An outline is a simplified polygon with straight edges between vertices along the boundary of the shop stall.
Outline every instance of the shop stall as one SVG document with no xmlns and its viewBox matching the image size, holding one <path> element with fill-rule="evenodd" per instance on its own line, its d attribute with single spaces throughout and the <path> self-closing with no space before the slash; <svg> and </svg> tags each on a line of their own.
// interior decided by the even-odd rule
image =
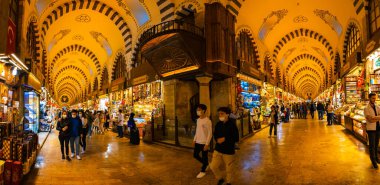
<svg viewBox="0 0 380 185">
<path fill-rule="evenodd" d="M 237 94 L 237 106 L 239 110 L 241 116 L 240 123 L 240 132 L 242 137 L 243 137 L 251 133 L 255 129 L 261 129 L 260 115 L 261 117 L 260 107 L 261 103 L 260 102 L 260 94 L 261 82 L 257 80 L 247 77 L 243 81 L 241 76 L 238 81 Z"/>
<path fill-rule="evenodd" d="M 261 115 L 263 115 L 263 120 L 262 124 L 268 124 L 270 114 L 271 108 L 270 110 L 270 106 L 276 104 L 274 103 L 278 103 L 278 99 L 276 97 L 276 87 L 268 83 L 264 82 L 263 85 L 263 87 L 261 93 Z"/>
</svg>

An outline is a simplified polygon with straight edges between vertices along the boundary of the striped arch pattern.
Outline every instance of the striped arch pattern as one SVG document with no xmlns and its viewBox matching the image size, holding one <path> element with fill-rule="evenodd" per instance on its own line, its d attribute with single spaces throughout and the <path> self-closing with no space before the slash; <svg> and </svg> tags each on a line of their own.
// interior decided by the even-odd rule
<svg viewBox="0 0 380 185">
<path fill-rule="evenodd" d="M 65 3 L 57 7 L 47 16 L 42 25 L 42 31 L 43 33 L 42 38 L 46 35 L 49 28 L 54 22 L 65 14 L 69 13 L 71 11 L 79 10 L 84 9 L 96 11 L 110 18 L 118 28 L 122 34 L 126 50 L 126 53 L 132 51 L 132 36 L 129 28 L 126 22 L 123 18 L 117 11 L 105 4 L 97 0 L 73 0 L 73 1 Z"/>
<path fill-rule="evenodd" d="M 107 67 L 104 67 L 102 74 L 99 80 L 99 84 L 98 88 L 103 88 L 103 83 L 104 77 L 108 77 L 108 79 L 109 79 Z"/>
<path fill-rule="evenodd" d="M 314 82 L 316 84 L 320 84 L 317 79 L 313 76 L 307 78 L 303 76 L 304 77 L 299 78 L 295 84 L 297 85 L 295 86 L 299 86 L 301 84 L 306 80 L 310 80 Z"/>
<path fill-rule="evenodd" d="M 92 51 L 85 47 L 77 44 L 73 44 L 75 45 L 71 45 L 63 49 L 55 56 L 50 65 L 50 73 L 51 73 L 54 67 L 55 63 L 56 62 L 62 57 L 66 54 L 75 51 L 80 52 L 84 54 L 90 58 L 94 63 L 97 69 L 97 74 L 100 74 L 101 69 L 101 65 L 98 59 L 94 53 Z"/>
<path fill-rule="evenodd" d="M 114 75 L 114 71 L 116 67 L 117 63 L 117 59 L 120 57 L 124 57 L 122 53 L 119 52 L 119 54 L 118 52 L 115 58 L 113 63 L 112 70 L 111 79 L 112 79 Z M 125 65 L 127 66 L 127 62 Z"/>
<path fill-rule="evenodd" d="M 247 33 L 250 38 L 252 43 L 253 43 L 254 52 L 254 56 L 256 60 L 258 63 L 258 67 L 260 70 L 260 63 L 261 65 L 260 60 L 259 53 L 257 43 L 256 44 L 254 37 L 253 39 L 253 35 L 249 29 L 243 28 L 243 29 L 239 31 L 238 35 L 243 32 Z"/>
<path fill-rule="evenodd" d="M 321 80 L 322 78 L 318 72 L 314 69 L 310 67 L 306 66 L 303 67 L 297 70 L 297 72 L 293 75 L 292 80 L 293 82 L 295 78 L 295 77 L 303 71 L 306 70 L 314 72 Z"/>
<path fill-rule="evenodd" d="M 334 55 L 333 49 L 331 45 L 324 36 L 314 31 L 307 29 L 302 28 L 295 30 L 285 35 L 278 43 L 275 47 L 273 54 L 273 59 L 276 60 L 277 56 L 286 43 L 298 37 L 308 37 L 317 40 L 322 43 L 329 52 L 331 59 L 331 61 L 334 57 L 333 53 Z"/>
<path fill-rule="evenodd" d="M 70 87 L 74 88 L 74 89 L 76 93 L 80 93 L 80 89 L 78 89 L 78 87 L 73 85 L 73 84 L 66 82 L 67 83 L 60 84 L 57 88 L 59 91 L 61 88 L 65 88 L 69 86 Z"/>
<path fill-rule="evenodd" d="M 352 30 L 353 29 L 357 29 L 359 32 L 360 33 L 359 27 L 353 22 L 350 22 L 350 23 L 347 28 L 344 39 L 343 52 L 343 63 L 347 62 L 346 61 L 346 57 L 347 57 L 346 55 L 347 47 L 349 40 L 349 36 Z M 361 38 L 361 33 L 360 36 Z"/>
<path fill-rule="evenodd" d="M 302 54 L 298 56 L 293 59 L 288 65 L 286 69 L 286 74 L 291 68 L 291 67 L 299 61 L 304 59 L 308 59 L 313 61 L 317 63 L 322 69 L 326 74 L 326 70 L 324 64 L 316 57 L 310 54 Z"/>
<path fill-rule="evenodd" d="M 72 91 L 69 91 L 72 89 L 63 89 L 61 90 L 57 93 L 62 95 L 66 93 L 73 99 L 75 98 L 75 96 Z"/>
<path fill-rule="evenodd" d="M 171 2 L 171 0 L 157 0 L 157 5 L 160 11 L 161 17 L 161 22 L 163 22 L 171 20 L 174 18 L 174 11 L 175 6 L 174 3 Z"/>
<path fill-rule="evenodd" d="M 83 88 L 83 87 L 81 83 L 76 79 L 70 76 L 67 76 L 63 78 L 58 81 L 59 82 L 55 84 L 59 85 L 65 80 L 72 80 L 77 83 L 75 84 L 78 85 L 82 90 Z"/>
<path fill-rule="evenodd" d="M 178 20 L 179 20 L 186 17 L 191 13 L 193 13 L 197 12 L 197 11 L 193 4 L 188 4 L 183 6 L 179 9 L 179 10 L 175 12 L 176 18 Z"/>
<path fill-rule="evenodd" d="M 297 86 L 298 86 L 298 83 L 303 79 L 307 77 L 308 77 L 314 80 L 319 83 L 323 83 L 321 81 L 321 79 L 317 79 L 315 76 L 308 74 L 305 75 L 301 77 L 296 81 L 295 82 L 294 84 Z"/>
<path fill-rule="evenodd" d="M 367 0 L 353 0 L 353 6 L 355 7 L 356 13 L 357 14 L 358 14 L 362 11 L 365 6 L 365 1 L 369 1 Z"/>
<path fill-rule="evenodd" d="M 31 23 L 33 28 L 34 33 L 37 33 L 37 35 L 34 35 L 36 39 L 36 55 L 37 61 L 35 62 L 39 62 L 40 54 L 41 46 L 39 45 L 41 45 L 39 32 L 38 28 L 37 19 L 35 16 L 32 16 L 28 24 L 28 27 Z"/>
<path fill-rule="evenodd" d="M 236 16 L 239 14 L 239 11 L 242 5 L 242 2 L 246 0 L 229 0 L 229 2 L 226 6 L 227 10 L 228 10 Z"/>
<path fill-rule="evenodd" d="M 85 74 L 83 70 L 76 66 L 72 65 L 69 65 L 61 69 L 60 70 L 60 71 L 55 74 L 53 79 L 56 79 L 61 73 L 66 72 L 67 72 L 68 69 L 72 69 L 78 72 L 85 78 L 87 84 L 88 79 L 86 74 Z"/>
<path fill-rule="evenodd" d="M 307 79 L 303 80 L 300 84 L 300 87 L 302 87 L 301 90 L 304 90 L 304 86 L 307 84 L 310 84 L 316 87 L 317 87 L 317 84 L 313 81 L 309 79 Z"/>
</svg>

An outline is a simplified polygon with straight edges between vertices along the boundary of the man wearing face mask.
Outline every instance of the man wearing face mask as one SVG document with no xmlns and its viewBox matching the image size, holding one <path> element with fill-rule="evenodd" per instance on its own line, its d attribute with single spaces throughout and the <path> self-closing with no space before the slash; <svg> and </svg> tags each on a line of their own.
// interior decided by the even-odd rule
<svg viewBox="0 0 380 185">
<path fill-rule="evenodd" d="M 62 118 L 59 119 L 56 129 L 59 131 L 59 138 L 61 149 L 62 158 L 63 160 L 65 159 L 69 161 L 71 160 L 69 156 L 69 148 L 68 148 L 71 132 L 70 134 L 71 128 L 71 123 L 68 117 L 67 118 L 67 113 L 68 112 L 64 111 L 62 113 Z M 66 153 L 66 158 L 65 156 Z"/>
<path fill-rule="evenodd" d="M 218 109 L 219 120 L 221 120 L 216 124 L 214 132 L 214 139 L 216 140 L 216 144 L 215 149 L 210 167 L 218 181 L 218 185 L 222 185 L 226 181 L 227 185 L 231 184 L 232 178 L 232 166 L 234 161 L 235 147 L 235 143 L 239 141 L 239 135 L 238 130 L 236 124 L 229 116 L 231 110 L 227 107 L 222 107 Z M 219 167 L 223 161 L 225 165 L 226 172 L 221 171 Z M 225 181 L 223 175 L 226 174 L 226 179 Z"/>
<path fill-rule="evenodd" d="M 208 166 L 208 154 L 209 146 L 212 136 L 212 124 L 210 119 L 206 116 L 207 106 L 203 104 L 199 104 L 197 108 L 197 114 L 199 117 L 197 121 L 196 131 L 193 142 L 194 152 L 193 157 L 196 159 L 203 164 L 202 165 L 201 171 L 197 176 L 197 178 L 201 178 L 205 176 L 206 174 L 206 169 Z M 202 157 L 198 154 L 202 151 Z"/>
<path fill-rule="evenodd" d="M 370 159 L 374 168 L 378 170 L 378 162 L 380 165 L 380 161 L 378 157 L 378 149 L 380 134 L 380 115 L 379 117 L 380 111 L 380 107 L 375 104 L 376 100 L 376 94 L 372 93 L 370 94 L 369 95 L 369 99 L 370 101 L 364 110 L 364 114 L 366 119 L 366 124 L 365 126 L 367 134 L 368 134 L 369 146 Z"/>
<path fill-rule="evenodd" d="M 78 160 L 81 160 L 80 153 L 79 139 L 83 136 L 82 131 L 83 126 L 82 123 L 81 119 L 78 117 L 78 113 L 77 110 L 73 110 L 71 114 L 71 125 L 72 123 L 71 132 L 70 144 L 72 155 L 71 153 L 71 157 L 72 159 L 75 155 L 76 153 L 76 156 Z M 75 145 L 75 150 L 74 149 L 74 143 Z M 74 154 L 74 150 L 75 152 Z"/>
</svg>

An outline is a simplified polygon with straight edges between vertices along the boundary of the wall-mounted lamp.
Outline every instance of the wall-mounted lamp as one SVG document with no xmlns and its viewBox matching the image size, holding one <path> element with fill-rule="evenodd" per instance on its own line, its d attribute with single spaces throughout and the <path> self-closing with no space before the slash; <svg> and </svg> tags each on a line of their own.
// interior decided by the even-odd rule
<svg viewBox="0 0 380 185">
<path fill-rule="evenodd" d="M 17 67 L 13 67 L 12 74 L 14 76 L 16 76 L 18 71 L 17 72 Z"/>
</svg>

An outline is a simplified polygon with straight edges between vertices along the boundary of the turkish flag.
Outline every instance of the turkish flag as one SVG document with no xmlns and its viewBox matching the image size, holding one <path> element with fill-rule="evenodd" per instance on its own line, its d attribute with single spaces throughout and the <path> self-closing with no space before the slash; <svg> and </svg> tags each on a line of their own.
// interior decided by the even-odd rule
<svg viewBox="0 0 380 185">
<path fill-rule="evenodd" d="M 16 26 L 13 21 L 9 18 L 8 21 L 8 28 L 7 39 L 7 43 L 6 54 L 10 54 L 15 53 L 16 49 Z"/>
</svg>

